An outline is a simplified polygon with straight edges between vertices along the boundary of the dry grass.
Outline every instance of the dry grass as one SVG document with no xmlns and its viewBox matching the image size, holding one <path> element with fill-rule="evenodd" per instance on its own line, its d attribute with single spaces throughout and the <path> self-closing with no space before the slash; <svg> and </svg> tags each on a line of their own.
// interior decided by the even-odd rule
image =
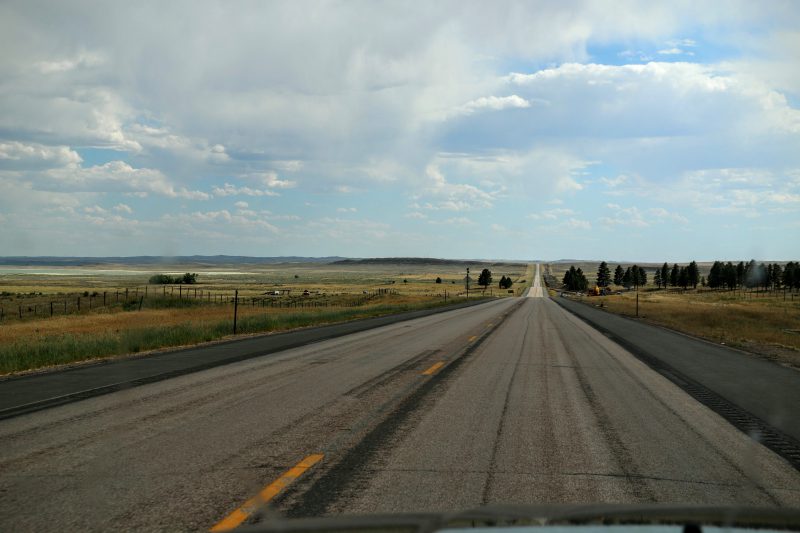
<svg viewBox="0 0 800 533">
<path fill-rule="evenodd" d="M 201 299 L 177 300 L 178 288 L 174 288 L 175 298 L 158 298 L 164 291 L 163 287 L 150 285 L 141 312 L 133 295 L 136 287 L 140 297 L 152 271 L 104 269 L 39 269 L 24 273 L 0 271 L 0 291 L 10 293 L 0 298 L 6 317 L 0 325 L 0 374 L 158 348 L 191 344 L 221 338 L 231 333 L 234 306 Z M 439 306 L 455 300 L 464 292 L 462 267 L 458 265 L 340 265 L 294 264 L 203 269 L 195 265 L 174 265 L 160 269 L 162 273 L 198 272 L 200 283 L 188 287 L 191 293 L 221 295 L 229 302 L 236 288 L 244 302 L 239 307 L 239 331 L 245 333 L 276 331 Z M 525 274 L 525 264 L 490 266 L 497 281 L 504 275 L 517 279 Z M 88 298 L 82 296 L 81 311 L 77 312 L 75 299 L 86 291 L 99 293 L 92 310 L 88 310 Z M 291 296 L 264 297 L 265 292 L 291 289 Z M 18 306 L 38 308 L 38 313 L 24 313 L 21 321 L 17 315 Z M 117 289 L 123 295 L 127 287 L 131 301 L 115 303 Z M 485 294 L 507 296 L 506 291 L 497 291 L 496 286 Z M 108 296 L 108 307 L 99 307 L 104 290 Z M 55 317 L 47 317 L 51 301 L 55 301 Z M 68 301 L 70 314 L 63 315 L 63 300 Z M 389 289 L 393 294 L 374 295 L 378 289 Z M 435 284 L 436 276 L 443 278 L 443 283 Z M 311 292 L 311 296 L 302 296 L 304 289 Z M 249 302 L 256 297 L 255 307 Z M 262 298 L 268 306 L 260 306 Z"/>
<path fill-rule="evenodd" d="M 782 293 L 767 297 L 743 298 L 724 291 L 674 292 L 648 290 L 639 292 L 639 316 L 645 320 L 716 342 L 746 349 L 800 369 L 800 294 L 784 301 Z M 620 295 L 587 298 L 583 300 L 603 307 L 608 311 L 627 316 L 636 316 L 636 292 L 630 292 Z"/>
<path fill-rule="evenodd" d="M 126 313 L 100 313 L 89 316 L 74 316 L 16 324 L 0 329 L 3 336 L 0 345 L 0 374 L 15 372 L 166 347 L 183 346 L 220 339 L 231 334 L 233 318 L 230 307 L 218 306 L 214 308 L 199 308 L 192 310 L 162 310 L 134 311 Z M 238 333 L 273 332 L 441 306 L 447 304 L 441 299 L 424 299 L 387 295 L 360 306 L 333 308 L 301 308 L 295 309 L 243 308 L 238 317 Z"/>
</svg>

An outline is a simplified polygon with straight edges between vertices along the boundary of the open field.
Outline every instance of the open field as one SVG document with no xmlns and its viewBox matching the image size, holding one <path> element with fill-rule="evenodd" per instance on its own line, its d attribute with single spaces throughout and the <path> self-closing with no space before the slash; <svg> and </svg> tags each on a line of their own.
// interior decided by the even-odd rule
<svg viewBox="0 0 800 533">
<path fill-rule="evenodd" d="M 657 289 L 649 286 L 638 291 L 639 301 L 639 317 L 644 320 L 719 343 L 741 348 L 787 365 L 800 369 L 800 294 L 787 291 L 757 292 L 702 289 L 684 291 L 677 289 Z M 623 290 L 621 294 L 598 297 L 579 297 L 585 301 L 611 312 L 632 317 L 636 316 L 636 292 Z M 596 273 L 597 264 L 574 264 L 581 266 L 592 284 Z M 550 265 L 554 276 L 559 281 L 570 264 Z M 700 263 L 701 274 L 705 272 L 709 265 Z M 558 297 L 556 291 L 550 291 L 553 296 Z"/>
<path fill-rule="evenodd" d="M 191 344 L 223 338 L 232 332 L 234 290 L 239 293 L 237 333 L 271 332 L 439 306 L 463 300 L 465 267 L 459 264 L 343 264 L 209 265 L 166 265 L 160 270 L 122 265 L 115 267 L 0 267 L 0 303 L 3 319 L 0 323 L 0 374 L 97 358 Z M 198 272 L 198 284 L 182 286 L 147 285 L 148 278 L 155 273 L 180 274 L 185 272 Z M 503 274 L 517 281 L 524 279 L 526 264 L 499 264 L 489 265 L 496 283 Z M 486 291 L 486 296 L 508 296 L 507 291 L 499 291 L 496 285 Z M 473 265 L 472 279 L 478 279 L 475 270 L 488 265 Z M 473 282 L 472 298 L 482 295 Z M 523 283 L 513 289 L 523 291 Z"/>
</svg>

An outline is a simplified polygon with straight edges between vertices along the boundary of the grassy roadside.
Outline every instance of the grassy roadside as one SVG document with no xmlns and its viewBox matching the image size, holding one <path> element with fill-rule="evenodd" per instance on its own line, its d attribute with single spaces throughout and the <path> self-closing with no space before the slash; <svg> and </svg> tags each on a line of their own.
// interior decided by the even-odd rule
<svg viewBox="0 0 800 533">
<path fill-rule="evenodd" d="M 78 329 L 68 332 L 47 331 L 43 326 L 30 335 L 24 335 L 0 344 L 0 375 L 83 361 L 136 353 L 155 349 L 189 345 L 221 339 L 230 335 L 232 330 L 232 318 L 218 319 L 205 319 L 201 318 L 164 325 L 151 324 L 132 328 Z M 447 302 L 437 299 L 419 302 L 396 302 L 386 301 L 367 306 L 335 309 L 308 309 L 279 312 L 264 312 L 245 314 L 239 317 L 236 331 L 242 334 L 274 332 L 418 310 L 435 308 L 460 303 L 464 299 L 454 299 Z"/>
<path fill-rule="evenodd" d="M 724 292 L 670 292 L 654 290 L 645 290 L 639 292 L 639 316 L 641 320 L 682 332 L 714 342 L 740 348 L 785 365 L 800 369 L 800 300 L 784 300 L 778 297 L 770 297 L 749 299 L 735 298 Z M 606 311 L 629 317 L 636 316 L 636 292 L 603 297 L 582 298 L 585 303 L 601 307 Z"/>
</svg>

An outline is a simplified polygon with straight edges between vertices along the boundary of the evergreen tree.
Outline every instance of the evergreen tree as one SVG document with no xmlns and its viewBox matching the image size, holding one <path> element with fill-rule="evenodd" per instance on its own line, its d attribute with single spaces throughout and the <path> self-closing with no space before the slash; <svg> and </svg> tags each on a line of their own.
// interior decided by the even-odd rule
<svg viewBox="0 0 800 533">
<path fill-rule="evenodd" d="M 772 285 L 773 289 L 778 290 L 781 288 L 782 278 L 782 267 L 777 263 L 772 265 Z"/>
<path fill-rule="evenodd" d="M 572 291 L 585 291 L 588 286 L 588 281 L 582 271 L 582 269 L 571 266 L 564 276 L 563 281 L 564 289 Z"/>
<path fill-rule="evenodd" d="M 581 268 L 578 268 L 576 272 L 576 290 L 581 291 L 585 291 L 588 287 L 588 281 L 583 272 Z"/>
<path fill-rule="evenodd" d="M 791 289 L 800 287 L 800 263 L 792 261 L 787 263 L 783 269 L 782 278 L 782 282 L 785 287 Z"/>
<path fill-rule="evenodd" d="M 610 284 L 611 280 L 611 275 L 610 270 L 606 262 L 602 261 L 599 265 L 597 273 L 596 284 L 600 287 L 606 287 Z"/>
<path fill-rule="evenodd" d="M 647 275 L 645 269 L 642 267 L 638 267 L 638 285 L 641 286 L 646 286 L 647 284 Z"/>
<path fill-rule="evenodd" d="M 722 263 L 718 261 L 715 261 L 710 269 L 709 274 L 707 280 L 707 285 L 712 288 L 719 288 L 722 284 Z M 742 269 L 744 268 L 742 263 Z"/>
<path fill-rule="evenodd" d="M 670 278 L 670 271 L 669 266 L 667 262 L 664 262 L 661 268 L 661 278 L 663 286 L 666 288 Z"/>
<path fill-rule="evenodd" d="M 574 290 L 571 288 L 573 285 L 573 280 L 576 275 L 576 270 L 573 264 L 565 273 L 563 278 L 562 283 L 567 290 Z"/>
<path fill-rule="evenodd" d="M 661 269 L 657 268 L 654 273 L 654 283 L 660 290 L 661 286 Z"/>
<path fill-rule="evenodd" d="M 614 272 L 614 276 L 613 281 L 615 285 L 622 286 L 623 282 L 624 271 L 621 265 L 617 265 L 617 266 Z"/>
<path fill-rule="evenodd" d="M 740 261 L 736 267 L 736 286 L 738 287 L 743 285 L 745 280 L 745 265 L 743 261 Z"/>
<path fill-rule="evenodd" d="M 670 273 L 670 286 L 674 286 L 672 287 L 678 286 L 679 282 L 679 268 L 677 264 L 673 264 L 673 266 Z"/>
<path fill-rule="evenodd" d="M 698 265 L 695 261 L 691 261 L 687 268 L 688 284 L 693 286 L 694 289 L 696 289 L 700 277 Z"/>
<path fill-rule="evenodd" d="M 632 281 L 631 267 L 627 267 L 624 274 L 623 273 L 622 281 L 622 285 L 626 287 L 626 288 L 630 288 Z"/>
<path fill-rule="evenodd" d="M 679 270 L 678 277 L 678 283 L 684 290 L 688 287 L 689 281 L 688 268 L 681 266 Z"/>
<path fill-rule="evenodd" d="M 483 286 L 484 290 L 491 284 L 492 280 L 492 274 L 490 270 L 486 268 L 484 268 L 478 278 L 478 285 Z"/>
<path fill-rule="evenodd" d="M 736 278 L 736 268 L 731 262 L 727 262 L 723 268 L 723 283 L 729 290 L 733 290 L 737 287 Z"/>
</svg>

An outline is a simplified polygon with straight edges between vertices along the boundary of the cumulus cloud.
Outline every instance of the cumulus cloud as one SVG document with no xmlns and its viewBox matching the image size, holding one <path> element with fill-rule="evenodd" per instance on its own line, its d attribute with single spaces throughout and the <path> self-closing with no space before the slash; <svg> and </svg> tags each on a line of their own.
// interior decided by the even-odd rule
<svg viewBox="0 0 800 533">
<path fill-rule="evenodd" d="M 610 212 L 610 214 L 599 218 L 600 223 L 608 227 L 620 226 L 620 227 L 643 228 L 650 225 L 645 219 L 640 209 L 634 206 L 630 207 L 622 207 L 618 204 L 610 203 L 605 206 Z"/>
<path fill-rule="evenodd" d="M 487 208 L 493 205 L 495 194 L 483 190 L 471 184 L 449 183 L 436 164 L 429 164 L 424 171 L 427 178 L 426 184 L 416 196 L 417 200 L 427 198 L 432 200 L 421 205 L 423 209 L 435 210 L 458 211 Z"/>
<path fill-rule="evenodd" d="M 174 198 L 181 198 L 195 200 L 206 200 L 210 197 L 207 193 L 174 186 L 160 170 L 147 168 L 135 168 L 123 161 L 112 161 L 101 165 L 86 167 L 72 166 L 47 170 L 32 177 L 33 185 L 40 190 L 57 190 L 83 192 L 130 192 L 144 195 L 153 194 Z"/>
<path fill-rule="evenodd" d="M 497 111 L 516 108 L 518 109 L 530 107 L 530 102 L 514 94 L 509 96 L 501 97 L 493 96 L 483 97 L 470 101 L 456 109 L 456 114 L 468 115 L 478 111 L 486 110 Z"/>
<path fill-rule="evenodd" d="M 40 169 L 57 167 L 78 166 L 83 160 L 78 153 L 66 146 L 47 146 L 36 143 L 24 143 L 16 141 L 0 142 L 0 169 Z"/>
<path fill-rule="evenodd" d="M 257 197 L 264 196 L 279 196 L 279 193 L 266 189 L 256 189 L 244 186 L 238 187 L 230 183 L 226 183 L 221 187 L 213 187 L 212 194 L 217 197 L 236 196 L 240 195 Z"/>
<path fill-rule="evenodd" d="M 204 212 L 177 201 L 169 209 L 225 216 L 226 197 L 282 197 L 286 214 L 325 204 L 326 194 L 353 194 L 332 204 L 353 206 L 398 197 L 384 212 L 399 227 L 404 216 L 442 216 L 484 210 L 510 229 L 511 221 L 563 197 L 581 213 L 600 194 L 613 195 L 618 205 L 638 205 L 640 219 L 653 222 L 683 215 L 676 203 L 685 200 L 709 213 L 755 216 L 777 210 L 795 210 L 798 192 L 789 180 L 800 163 L 796 154 L 800 120 L 796 104 L 800 88 L 798 10 L 788 3 L 765 8 L 742 0 L 724 9 L 699 2 L 679 6 L 648 1 L 620 11 L 605 2 L 468 4 L 446 1 L 395 10 L 383 3 L 316 4 L 309 19 L 307 5 L 288 2 L 260 4 L 243 9 L 194 9 L 187 25 L 185 6 L 133 6 L 118 3 L 101 10 L 58 4 L 48 6 L 49 25 L 38 7 L 21 2 L 4 5 L 0 25 L 0 76 L 0 172 L 5 210 L 26 193 L 47 206 L 46 193 L 59 200 L 47 216 L 101 217 L 82 208 L 133 204 L 138 214 L 156 221 L 161 208 L 133 200 L 151 195 L 184 200 L 210 200 Z M 583 215 L 563 213 L 538 221 L 587 228 Z M 629 48 L 618 55 L 630 64 L 601 65 L 605 51 Z M 231 243 L 230 235 L 208 228 L 201 242 Z M 123 209 L 103 207 L 105 224 L 124 224 L 111 218 L 133 215 Z M 531 71 L 507 73 L 508 65 L 548 65 Z M 603 208 L 609 221 L 637 215 Z M 719 169 L 752 169 L 746 181 Z M 227 213 L 253 219 L 250 207 L 236 207 L 244 213 Z M 696 63 L 693 54 L 724 60 Z M 755 185 L 756 170 L 768 184 Z M 153 28 L 144 40 L 139 28 Z M 344 231 L 346 221 L 330 221 Z"/>
</svg>

